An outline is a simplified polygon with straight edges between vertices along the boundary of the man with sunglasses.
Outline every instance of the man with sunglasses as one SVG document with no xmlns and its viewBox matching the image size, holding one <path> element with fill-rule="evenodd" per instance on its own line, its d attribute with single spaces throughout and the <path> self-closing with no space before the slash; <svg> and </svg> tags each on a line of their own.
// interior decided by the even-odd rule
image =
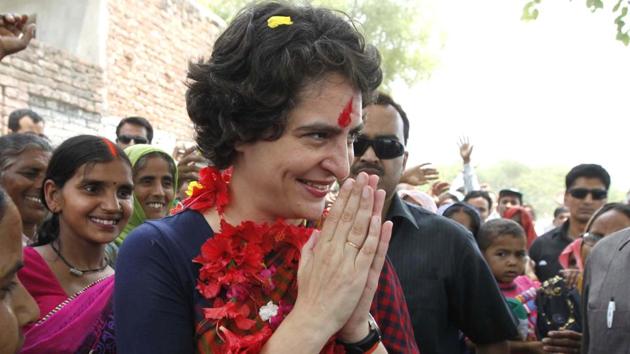
<svg viewBox="0 0 630 354">
<path fill-rule="evenodd" d="M 353 144 L 355 157 L 351 169 L 351 176 L 355 177 L 361 171 L 380 176 L 379 187 L 387 192 L 382 216 L 395 224 L 388 251 L 388 255 L 398 274 L 407 302 L 412 321 L 416 341 L 423 354 L 456 353 L 461 352 L 459 337 L 460 330 L 477 345 L 477 354 L 508 353 L 507 340 L 518 335 L 512 318 L 497 287 L 493 276 L 475 244 L 471 234 L 454 222 L 403 201 L 397 196 L 396 189 L 406 165 L 408 153 L 405 148 L 409 133 L 409 122 L 405 113 L 388 95 L 380 94 L 376 103 L 365 108 L 366 117 L 364 129 Z"/>
<path fill-rule="evenodd" d="M 564 196 L 564 203 L 569 211 L 569 218 L 560 226 L 549 231 L 536 239 L 529 250 L 530 257 L 535 261 L 535 271 L 538 278 L 542 282 L 558 274 L 562 268 L 557 258 L 567 245 L 582 235 L 589 220 L 594 213 L 607 202 L 607 196 L 610 183 L 610 176 L 604 168 L 596 164 L 580 164 L 571 169 L 565 178 L 566 190 Z"/>
<path fill-rule="evenodd" d="M 153 136 L 153 127 L 147 119 L 141 117 L 133 116 L 124 118 L 120 121 L 116 129 L 116 142 L 122 149 L 137 144 L 151 144 Z"/>
</svg>

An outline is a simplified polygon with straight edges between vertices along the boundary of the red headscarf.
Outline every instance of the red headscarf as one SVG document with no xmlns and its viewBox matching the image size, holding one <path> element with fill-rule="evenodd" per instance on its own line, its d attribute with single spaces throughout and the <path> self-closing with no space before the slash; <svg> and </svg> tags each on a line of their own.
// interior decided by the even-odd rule
<svg viewBox="0 0 630 354">
<path fill-rule="evenodd" d="M 504 212 L 503 218 L 510 219 L 518 222 L 518 220 L 514 220 L 518 216 L 520 216 L 520 220 L 519 224 L 522 226 L 525 231 L 527 240 L 527 248 L 529 249 L 531 245 L 537 237 L 533 222 L 532 216 L 530 214 L 527 210 L 520 206 L 516 206 L 508 209 Z"/>
</svg>

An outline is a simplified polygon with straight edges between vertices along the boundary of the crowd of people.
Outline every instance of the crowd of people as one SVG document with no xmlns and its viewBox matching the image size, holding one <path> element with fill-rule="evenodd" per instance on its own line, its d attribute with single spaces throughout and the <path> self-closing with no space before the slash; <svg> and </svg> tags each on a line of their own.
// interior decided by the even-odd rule
<svg viewBox="0 0 630 354">
<path fill-rule="evenodd" d="M 154 130 L 148 119 L 132 115 L 120 120 L 114 141 L 94 135 L 78 135 L 53 147 L 46 137 L 44 119 L 30 109 L 20 109 L 9 114 L 8 133 L 0 141 L 0 353 L 482 353 L 627 353 L 630 348 L 629 276 L 630 204 L 607 202 L 611 178 L 601 165 L 586 163 L 574 167 L 566 174 L 563 204 L 554 211 L 554 227 L 538 237 L 532 207 L 524 204 L 524 193 L 509 185 L 496 193 L 479 181 L 471 162 L 473 146 L 466 137 L 458 141 L 464 169 L 451 184 L 439 180 L 439 172 L 430 165 L 407 166 L 410 119 L 398 102 L 379 89 L 383 76 L 378 49 L 367 43 L 349 19 L 331 10 L 303 5 L 267 2 L 249 5 L 236 16 L 217 40 L 209 58 L 190 65 L 185 105 L 195 128 L 196 147 L 172 154 L 152 144 Z M 0 58 L 25 49 L 36 31 L 25 16 L 0 14 Z M 430 183 L 429 193 L 419 189 Z"/>
</svg>

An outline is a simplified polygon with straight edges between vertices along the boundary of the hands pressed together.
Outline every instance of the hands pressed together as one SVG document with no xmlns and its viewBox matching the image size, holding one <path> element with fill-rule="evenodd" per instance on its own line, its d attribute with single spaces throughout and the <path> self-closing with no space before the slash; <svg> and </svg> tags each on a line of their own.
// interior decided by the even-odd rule
<svg viewBox="0 0 630 354">
<path fill-rule="evenodd" d="M 309 329 L 317 329 L 303 335 L 320 337 L 318 344 L 323 344 L 333 335 L 338 334 L 338 339 L 348 343 L 358 342 L 367 336 L 369 332 L 368 320 L 370 306 L 378 285 L 378 281 L 385 259 L 392 229 L 392 222 L 382 222 L 381 217 L 385 194 L 384 190 L 377 190 L 378 177 L 360 173 L 356 180 L 348 179 L 342 184 L 337 198 L 320 231 L 316 231 L 303 248 L 297 275 L 298 279 L 298 294 L 294 308 L 275 334 L 278 334 L 283 326 L 292 322 L 298 324 L 303 332 Z"/>
</svg>

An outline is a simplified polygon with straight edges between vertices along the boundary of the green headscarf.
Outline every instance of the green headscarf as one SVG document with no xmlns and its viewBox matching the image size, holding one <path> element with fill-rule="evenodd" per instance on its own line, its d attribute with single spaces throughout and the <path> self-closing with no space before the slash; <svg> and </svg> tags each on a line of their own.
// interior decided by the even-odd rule
<svg viewBox="0 0 630 354">
<path fill-rule="evenodd" d="M 124 151 L 127 155 L 132 165 L 132 168 L 135 168 L 136 163 L 145 155 L 156 152 L 160 152 L 169 157 L 175 167 L 175 174 L 173 177 L 173 185 L 176 193 L 178 184 L 177 165 L 174 159 L 170 155 L 160 148 L 151 145 L 143 144 L 137 144 L 127 147 Z M 115 243 L 119 246 L 121 245 L 128 234 L 147 219 L 142 206 L 134 194 L 133 208 L 133 212 L 127 224 L 121 234 L 116 238 Z M 174 207 L 176 203 L 176 198 L 172 198 L 174 199 L 169 203 L 168 208 L 170 209 Z"/>
</svg>

